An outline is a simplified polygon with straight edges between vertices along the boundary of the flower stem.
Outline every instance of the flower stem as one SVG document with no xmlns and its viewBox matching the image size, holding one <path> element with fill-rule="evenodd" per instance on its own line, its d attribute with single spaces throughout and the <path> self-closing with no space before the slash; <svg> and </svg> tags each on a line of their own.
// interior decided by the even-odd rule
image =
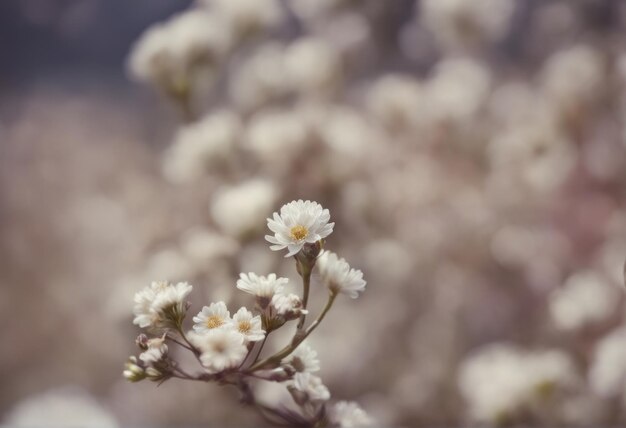
<svg viewBox="0 0 626 428">
<path fill-rule="evenodd" d="M 304 263 L 300 263 L 300 269 L 301 273 L 303 282 L 303 289 L 302 308 L 306 310 L 308 304 L 308 300 L 310 288 L 310 281 L 312 269 Z M 305 322 L 306 314 L 302 313 L 296 328 L 301 331 Z"/>
<path fill-rule="evenodd" d="M 280 361 L 292 353 L 300 344 L 303 341 L 313 332 L 322 321 L 332 306 L 337 295 L 336 293 L 332 292 L 330 293 L 327 303 L 318 317 L 301 335 L 296 334 L 291 343 L 275 354 L 252 365 L 247 371 L 252 372 L 266 367 L 272 365 L 280 363 Z"/>
</svg>

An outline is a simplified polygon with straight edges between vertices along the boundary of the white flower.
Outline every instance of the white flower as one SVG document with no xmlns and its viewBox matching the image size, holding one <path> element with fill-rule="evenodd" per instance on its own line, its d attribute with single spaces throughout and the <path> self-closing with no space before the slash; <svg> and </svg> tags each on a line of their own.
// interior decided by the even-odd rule
<svg viewBox="0 0 626 428">
<path fill-rule="evenodd" d="M 203 366 L 211 373 L 217 373 L 237 366 L 244 360 L 248 352 L 247 348 L 244 343 L 244 337 L 241 333 L 230 328 L 219 329 L 211 329 L 208 333 L 204 334 L 190 333 L 189 339 L 201 352 L 200 359 Z"/>
<path fill-rule="evenodd" d="M 151 365 L 163 359 L 163 357 L 168 353 L 168 347 L 165 343 L 165 338 L 158 338 L 150 339 L 147 344 L 149 349 L 140 354 L 139 358 L 143 363 L 147 365 Z"/>
<path fill-rule="evenodd" d="M 329 415 L 330 422 L 342 428 L 348 428 L 366 426 L 372 425 L 373 421 L 361 407 L 356 402 L 340 401 L 335 404 L 330 410 Z"/>
<path fill-rule="evenodd" d="M 328 209 L 323 209 L 322 206 L 315 202 L 298 200 L 299 201 L 293 201 L 281 207 L 280 215 L 275 212 L 272 219 L 267 218 L 269 229 L 274 232 L 274 236 L 266 235 L 264 239 L 273 244 L 270 248 L 276 251 L 288 248 L 288 253 L 285 257 L 293 256 L 299 252 L 306 243 L 315 243 L 331 234 L 335 223 L 329 223 L 330 217 Z"/>
<path fill-rule="evenodd" d="M 301 343 L 291 354 L 291 355 L 283 360 L 283 362 L 291 365 L 298 372 L 308 372 L 310 373 L 320 371 L 320 363 L 317 352 L 314 350 L 306 343 Z"/>
<path fill-rule="evenodd" d="M 63 428 L 76 427 L 105 428 L 118 428 L 122 426 L 111 413 L 102 406 L 95 397 L 82 387 L 71 385 L 46 390 L 42 392 L 34 392 L 3 411 L 2 425 L 13 427 L 34 427 Z"/>
<path fill-rule="evenodd" d="M 288 279 L 280 277 L 273 273 L 268 275 L 267 277 L 263 276 L 259 276 L 251 272 L 247 274 L 241 272 L 240 277 L 236 284 L 237 288 L 243 291 L 258 297 L 271 299 L 275 294 L 279 293 L 283 290 L 283 286 L 288 283 Z"/>
<path fill-rule="evenodd" d="M 603 277 L 592 271 L 584 271 L 575 274 L 568 278 L 563 288 L 558 289 L 552 294 L 549 302 L 551 315 L 558 327 L 568 331 L 590 324 L 603 321 L 612 315 L 619 301 L 616 294 L 616 290 Z"/>
<path fill-rule="evenodd" d="M 244 336 L 246 342 L 253 342 L 261 340 L 265 338 L 265 332 L 262 328 L 262 324 L 260 316 L 255 316 L 249 311 L 245 307 L 241 307 L 234 315 L 231 323 L 232 327 Z"/>
<path fill-rule="evenodd" d="M 151 327 L 163 327 L 167 320 L 168 315 L 180 315 L 184 313 L 184 300 L 191 291 L 193 287 L 185 282 L 178 283 L 174 285 L 164 282 L 152 282 L 150 286 L 135 294 L 134 300 L 135 304 L 133 310 L 135 316 L 133 323 L 142 328 Z"/>
<path fill-rule="evenodd" d="M 167 179 L 176 183 L 188 182 L 198 178 L 205 174 L 213 167 L 224 163 L 231 155 L 242 128 L 241 121 L 238 115 L 230 111 L 224 110 L 206 116 L 198 121 L 183 127 L 176 134 L 174 144 L 165 152 L 163 167 L 164 173 Z"/>
<path fill-rule="evenodd" d="M 204 11 L 192 9 L 174 16 L 166 22 L 154 25 L 143 34 L 133 48 L 129 61 L 129 68 L 133 75 L 143 81 L 150 82 L 159 86 L 163 85 L 169 90 L 175 90 L 190 77 L 190 73 L 194 68 L 208 64 L 213 64 L 230 48 L 231 42 L 230 34 L 219 20 Z"/>
<path fill-rule="evenodd" d="M 269 29 L 280 23 L 284 15 L 280 3 L 276 0 L 199 0 L 200 4 L 205 4 L 211 10 L 215 12 L 220 20 L 226 22 L 240 37 L 252 32 Z"/>
<path fill-rule="evenodd" d="M 293 384 L 295 389 L 307 395 L 309 400 L 314 401 L 324 401 L 329 399 L 330 395 L 329 391 L 320 378 L 308 372 L 295 373 Z"/>
<path fill-rule="evenodd" d="M 335 47 L 317 38 L 311 37 L 307 37 L 298 39 L 287 48 L 285 52 L 285 65 L 289 81 L 293 88 L 305 93 L 309 93 L 313 95 L 317 94 L 332 87 L 334 82 L 338 79 L 341 69 L 340 56 Z"/>
<path fill-rule="evenodd" d="M 359 270 L 352 269 L 346 261 L 342 258 L 340 259 L 335 253 L 324 250 L 318 257 L 316 265 L 317 265 L 323 280 L 332 292 L 345 294 L 353 298 L 357 298 L 359 292 L 363 292 L 367 283 L 363 278 L 363 273 Z"/>
<path fill-rule="evenodd" d="M 207 333 L 211 330 L 226 326 L 231 320 L 230 314 L 225 303 L 222 301 L 213 303 L 209 306 L 204 306 L 197 316 L 193 317 L 193 321 L 196 323 L 192 328 L 198 333 Z"/>
<path fill-rule="evenodd" d="M 596 347 L 591 368 L 589 372 L 589 379 L 591 387 L 594 392 L 602 397 L 612 397 L 626 392 L 624 386 L 626 383 L 626 327 L 622 327 L 611 332 L 600 340 Z"/>
<path fill-rule="evenodd" d="M 236 238 L 258 230 L 261 223 L 260 219 L 264 218 L 270 213 L 278 195 L 278 190 L 275 184 L 269 181 L 260 179 L 253 179 L 233 187 L 224 188 L 217 193 L 211 206 L 211 215 L 216 224 L 226 233 Z"/>
<path fill-rule="evenodd" d="M 271 303 L 275 310 L 278 315 L 283 316 L 293 316 L 297 317 L 301 314 L 306 314 L 309 312 L 307 310 L 302 308 L 302 302 L 299 296 L 293 293 L 287 294 L 278 293 L 274 295 L 272 299 Z"/>
<path fill-rule="evenodd" d="M 570 357 L 561 351 L 550 350 L 527 352 L 506 344 L 493 344 L 480 349 L 468 357 L 461 365 L 459 373 L 459 387 L 461 394 L 467 402 L 472 420 L 488 423 L 494 423 L 504 418 L 513 418 L 530 410 L 534 401 L 545 390 L 561 390 L 574 384 L 576 380 L 576 370 Z"/>
<path fill-rule="evenodd" d="M 469 45 L 478 42 L 496 40 L 502 37 L 506 32 L 515 8 L 515 0 L 426 0 L 421 3 L 421 14 L 425 26 L 433 32 L 437 40 L 446 47 L 452 48 Z"/>
</svg>

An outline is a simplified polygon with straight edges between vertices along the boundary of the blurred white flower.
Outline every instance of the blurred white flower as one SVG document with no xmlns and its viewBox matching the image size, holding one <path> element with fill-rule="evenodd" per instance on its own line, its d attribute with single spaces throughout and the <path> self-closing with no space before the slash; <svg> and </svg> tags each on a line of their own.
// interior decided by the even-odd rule
<svg viewBox="0 0 626 428">
<path fill-rule="evenodd" d="M 409 75 L 391 74 L 382 77 L 374 82 L 367 95 L 367 105 L 369 109 L 381 123 L 393 130 L 397 129 L 404 130 L 413 130 L 420 120 L 423 113 L 422 109 L 427 106 L 422 93 L 422 89 L 418 81 Z"/>
<path fill-rule="evenodd" d="M 469 415 L 472 420 L 485 423 L 495 423 L 513 420 L 525 411 L 531 411 L 530 405 L 547 394 L 570 387 L 576 383 L 577 377 L 573 363 L 568 355 L 562 352 L 553 350 L 525 352 L 506 344 L 494 344 L 479 349 L 463 361 L 460 368 L 458 381 L 460 391 L 468 406 Z"/>
<path fill-rule="evenodd" d="M 330 393 L 327 387 L 322 382 L 320 378 L 308 372 L 300 372 L 295 374 L 293 381 L 293 385 L 295 389 L 307 395 L 308 399 L 312 401 L 325 401 L 330 399 Z"/>
<path fill-rule="evenodd" d="M 176 281 L 181 279 L 190 277 L 193 271 L 193 267 L 188 259 L 176 248 L 167 247 L 159 250 L 150 256 L 143 274 L 144 278 L 161 278 L 168 281 Z"/>
<path fill-rule="evenodd" d="M 194 324 L 193 329 L 199 334 L 211 332 L 210 331 L 218 328 L 227 326 L 231 321 L 230 313 L 227 308 L 226 304 L 222 301 L 211 303 L 210 306 L 204 306 L 201 311 L 197 315 L 193 317 Z"/>
<path fill-rule="evenodd" d="M 423 24 L 434 33 L 438 41 L 445 47 L 451 48 L 468 47 L 481 42 L 497 40 L 506 34 L 515 6 L 515 0 L 425 0 L 421 2 Z"/>
<path fill-rule="evenodd" d="M 491 77 L 489 71 L 484 64 L 469 58 L 454 58 L 443 59 L 435 67 L 433 76 L 427 81 L 424 87 L 424 97 L 428 102 L 428 108 L 423 111 L 427 119 L 437 122 L 445 121 L 460 122 L 466 121 L 476 114 L 486 100 L 489 93 Z"/>
<path fill-rule="evenodd" d="M 324 209 L 317 202 L 297 200 L 282 206 L 279 214 L 275 212 L 272 219 L 267 219 L 269 229 L 274 232 L 274 236 L 266 235 L 265 239 L 273 245 L 269 246 L 272 250 L 277 251 L 287 248 L 289 253 L 284 257 L 289 257 L 298 253 L 306 243 L 315 243 L 328 236 L 333 232 L 334 223 L 329 223 L 330 217 L 328 209 Z"/>
<path fill-rule="evenodd" d="M 260 316 L 255 316 L 249 311 L 245 307 L 241 307 L 233 316 L 231 323 L 233 328 L 244 336 L 244 341 L 245 343 L 263 340 L 265 336 L 265 331 L 263 330 Z"/>
<path fill-rule="evenodd" d="M 211 167 L 217 166 L 225 161 L 232 155 L 242 129 L 241 121 L 238 115 L 234 112 L 223 110 L 211 114 L 198 121 L 183 127 L 178 131 L 174 142 L 165 154 L 163 167 L 165 176 L 171 181 L 177 183 L 186 182 L 200 178 L 209 171 Z"/>
<path fill-rule="evenodd" d="M 285 65 L 287 72 L 287 77 L 294 90 L 308 94 L 312 96 L 323 92 L 333 88 L 341 73 L 341 69 L 340 56 L 333 46 L 329 45 L 320 39 L 309 37 L 311 38 L 301 38 L 289 45 L 285 52 Z"/>
<path fill-rule="evenodd" d="M 29 428 L 36 427 L 63 428 L 115 428 L 119 426 L 114 416 L 110 413 L 86 391 L 77 387 L 62 387 L 28 396 L 15 404 L 5 415 L 2 422 L 8 426 Z"/>
<path fill-rule="evenodd" d="M 295 15 L 303 21 L 310 21 L 322 19 L 327 19 L 329 15 L 343 4 L 348 3 L 349 0 L 300 0 L 291 3 L 291 6 Z"/>
<path fill-rule="evenodd" d="M 238 253 L 240 246 L 238 241 L 230 237 L 202 228 L 194 228 L 187 232 L 182 240 L 181 245 L 183 252 L 187 258 L 194 262 L 196 266 L 201 267 L 205 266 L 219 259 L 227 259 L 233 257 Z"/>
<path fill-rule="evenodd" d="M 335 253 L 325 250 L 320 253 L 316 263 L 323 281 L 328 288 L 334 293 L 340 293 L 345 294 L 354 299 L 358 297 L 358 293 L 365 291 L 366 282 L 363 278 L 363 274 L 360 270 L 356 270 L 350 267 L 348 263 L 343 258 L 339 258 Z"/>
<path fill-rule="evenodd" d="M 272 101 L 280 98 L 289 93 L 290 89 L 284 65 L 284 45 L 273 42 L 269 42 L 259 46 L 253 53 L 234 68 L 233 74 L 229 81 L 229 94 L 236 104 L 245 110 L 249 110 L 265 106 Z"/>
<path fill-rule="evenodd" d="M 305 148 L 310 139 L 309 130 L 304 117 L 297 111 L 286 111 L 266 108 L 253 115 L 248 126 L 245 141 L 245 147 L 257 157 L 262 163 L 266 165 L 268 170 L 289 169 Z"/>
<path fill-rule="evenodd" d="M 135 304 L 133 310 L 135 316 L 133 323 L 142 328 L 151 327 L 160 327 L 166 319 L 165 312 L 173 310 L 180 314 L 184 312 L 185 297 L 192 291 L 192 286 L 185 282 L 178 283 L 174 285 L 166 282 L 152 282 L 150 286 L 135 294 L 134 300 Z"/>
<path fill-rule="evenodd" d="M 542 86 L 546 94 L 554 100 L 557 104 L 566 109 L 577 107 L 580 103 L 584 103 L 595 99 L 598 95 L 605 78 L 605 70 L 600 54 L 590 47 L 582 45 L 575 45 L 554 53 L 545 63 L 541 74 Z M 563 76 L 568 76 L 567 80 Z"/>
<path fill-rule="evenodd" d="M 211 373 L 217 373 L 237 366 L 244 360 L 248 352 L 243 335 L 234 329 L 228 328 L 217 328 L 203 334 L 199 334 L 194 332 L 190 332 L 189 339 L 201 352 L 200 359 L 203 366 Z"/>
<path fill-rule="evenodd" d="M 329 419 L 331 423 L 341 428 L 347 428 L 367 426 L 371 426 L 374 422 L 360 406 L 356 402 L 340 401 L 332 406 L 329 412 Z"/>
<path fill-rule="evenodd" d="M 283 363 L 289 364 L 298 372 L 307 372 L 312 373 L 320 370 L 320 363 L 317 352 L 310 347 L 306 342 L 302 342 L 289 356 L 283 360 Z"/>
<path fill-rule="evenodd" d="M 242 37 L 255 32 L 269 29 L 280 23 L 284 16 L 280 2 L 276 0 L 198 0 L 200 4 L 207 6 L 209 10 L 217 14 L 219 20 L 227 23 L 238 36 Z"/>
<path fill-rule="evenodd" d="M 601 396 L 606 398 L 626 394 L 626 327 L 623 326 L 614 330 L 600 340 L 596 346 L 591 366 L 589 372 L 589 379 L 590 385 L 593 391 Z"/>
<path fill-rule="evenodd" d="M 247 274 L 241 272 L 240 277 L 236 284 L 237 288 L 243 291 L 256 296 L 259 297 L 271 299 L 276 294 L 282 292 L 283 288 L 289 281 L 287 278 L 279 278 L 273 272 L 266 277 L 264 276 L 259 276 L 251 272 Z"/>
<path fill-rule="evenodd" d="M 534 191 L 540 192 L 550 192 L 562 185 L 576 165 L 577 153 L 571 141 L 566 138 L 554 125 L 551 121 L 540 120 L 522 124 L 502 132 L 495 134 L 489 144 L 487 152 L 491 166 L 495 173 L 494 180 L 501 178 L 503 174 L 510 178 L 518 177 L 526 187 Z"/>
<path fill-rule="evenodd" d="M 577 329 L 588 324 L 605 320 L 613 314 L 619 302 L 618 289 L 614 288 L 598 273 L 591 271 L 583 271 L 576 273 L 568 278 L 563 287 L 552 293 L 549 303 L 551 316 L 558 327 L 567 330 Z"/>
<path fill-rule="evenodd" d="M 220 21 L 204 11 L 196 9 L 192 9 L 174 16 L 164 23 L 154 25 L 147 30 L 134 45 L 129 60 L 129 67 L 134 76 L 139 79 L 156 85 L 168 91 L 186 91 L 190 83 L 189 79 L 195 77 L 190 75 L 195 67 L 211 65 L 216 63 L 231 46 L 231 38 L 230 34 Z"/>
<path fill-rule="evenodd" d="M 262 228 L 262 219 L 268 216 L 278 197 L 278 189 L 272 182 L 261 179 L 253 179 L 233 187 L 222 188 L 215 196 L 210 207 L 211 216 L 217 225 L 226 233 L 235 237 L 244 237 L 248 234 Z"/>
</svg>

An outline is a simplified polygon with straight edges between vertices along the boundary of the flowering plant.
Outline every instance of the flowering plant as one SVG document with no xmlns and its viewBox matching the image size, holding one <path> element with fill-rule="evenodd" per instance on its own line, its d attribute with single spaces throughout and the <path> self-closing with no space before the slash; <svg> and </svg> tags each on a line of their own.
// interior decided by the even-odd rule
<svg viewBox="0 0 626 428">
<path fill-rule="evenodd" d="M 273 273 L 263 276 L 252 273 L 241 273 L 235 285 L 239 289 L 256 297 L 253 312 L 243 306 L 232 316 L 225 302 L 221 301 L 205 306 L 193 319 L 193 329 L 186 331 L 184 324 L 191 305 L 186 299 L 193 287 L 183 282 L 175 284 L 155 282 L 135 295 L 134 323 L 155 336 L 151 338 L 142 333 L 135 342 L 142 351 L 138 357 L 130 356 L 123 373 L 126 379 L 134 383 L 145 379 L 161 383 L 173 378 L 209 382 L 234 386 L 240 391 L 242 404 L 254 406 L 268 422 L 310 427 L 338 426 L 343 427 L 368 425 L 370 418 L 356 403 L 344 401 L 329 405 L 330 392 L 315 373 L 321 369 L 317 354 L 305 341 L 323 320 L 339 294 L 345 294 L 356 299 L 366 286 L 362 271 L 351 268 L 347 262 L 330 251 L 322 250 L 324 239 L 333 232 L 334 223 L 329 223 L 330 213 L 315 202 L 298 200 L 285 205 L 268 220 L 268 227 L 275 234 L 265 236 L 274 251 L 288 249 L 287 257 L 293 255 L 298 273 L 302 279 L 302 296 L 286 293 L 283 288 L 289 281 Z M 255 381 L 278 382 L 285 386 L 292 398 L 292 406 L 267 404 L 255 396 L 251 383 Z M 328 291 L 327 303 L 314 321 L 307 325 L 308 306 L 311 276 L 316 267 Z M 276 353 L 262 358 L 262 351 L 271 333 L 286 325 L 291 321 L 297 321 L 295 332 L 290 341 Z M 199 371 L 192 373 L 188 368 L 184 368 L 168 350 L 173 344 L 193 354 L 198 363 Z"/>
</svg>

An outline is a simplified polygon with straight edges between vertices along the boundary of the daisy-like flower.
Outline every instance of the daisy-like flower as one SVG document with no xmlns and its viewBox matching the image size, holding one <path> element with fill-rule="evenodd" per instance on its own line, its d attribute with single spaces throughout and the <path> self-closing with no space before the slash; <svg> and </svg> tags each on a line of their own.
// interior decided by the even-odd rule
<svg viewBox="0 0 626 428">
<path fill-rule="evenodd" d="M 201 351 L 200 360 L 203 366 L 211 373 L 218 373 L 227 369 L 238 366 L 246 357 L 248 350 L 244 343 L 245 339 L 243 335 L 232 328 L 218 329 L 211 330 L 205 334 L 190 333 L 189 340 Z"/>
<path fill-rule="evenodd" d="M 330 217 L 328 209 L 324 209 L 317 202 L 297 200 L 282 206 L 279 214 L 275 212 L 272 219 L 267 219 L 269 229 L 274 232 L 274 236 L 266 235 L 265 239 L 272 244 L 271 249 L 277 251 L 287 248 L 288 252 L 285 257 L 293 256 L 299 252 L 306 243 L 313 244 L 330 235 L 333 231 L 334 223 L 329 223 Z"/>
<path fill-rule="evenodd" d="M 321 378 L 308 372 L 302 372 L 300 373 L 296 373 L 294 377 L 293 386 L 296 390 L 306 394 L 306 395 L 310 401 L 325 401 L 330 399 L 330 393 L 327 387 L 322 382 Z"/>
<path fill-rule="evenodd" d="M 322 251 L 317 260 L 317 266 L 324 282 L 333 293 L 343 293 L 353 298 L 357 298 L 359 292 L 363 292 L 367 283 L 363 278 L 363 273 L 359 270 L 352 269 L 347 262 L 343 258 L 339 258 L 335 253 L 328 251 Z"/>
<path fill-rule="evenodd" d="M 193 318 L 194 324 L 193 328 L 197 333 L 204 334 L 218 328 L 227 326 L 231 321 L 231 317 L 226 305 L 223 301 L 220 301 L 215 303 L 211 303 L 210 306 L 204 306 L 201 311 Z"/>
<path fill-rule="evenodd" d="M 249 311 L 245 307 L 241 307 L 233 316 L 231 324 L 233 328 L 244 336 L 244 342 L 253 342 L 261 340 L 265 337 L 265 332 L 262 328 L 262 324 L 260 316 L 255 316 Z"/>
<path fill-rule="evenodd" d="M 288 282 L 288 278 L 282 278 L 273 273 L 266 276 L 260 276 L 251 272 L 247 274 L 241 272 L 240 277 L 236 284 L 237 288 L 243 291 L 261 298 L 266 298 L 269 302 L 275 294 L 280 293 Z"/>
<path fill-rule="evenodd" d="M 340 401 L 335 404 L 329 411 L 329 421 L 335 426 L 346 428 L 368 426 L 372 425 L 373 421 L 361 407 L 356 402 Z"/>
<path fill-rule="evenodd" d="M 134 300 L 135 304 L 133 310 L 135 316 L 133 323 L 142 328 L 151 327 L 156 328 L 167 327 L 182 320 L 185 312 L 185 299 L 192 289 L 192 286 L 185 282 L 178 283 L 174 285 L 166 282 L 152 282 L 150 286 L 135 294 Z"/>
<path fill-rule="evenodd" d="M 312 373 L 320 370 L 320 363 L 317 352 L 314 350 L 306 343 L 301 343 L 290 356 L 283 360 L 283 363 L 289 364 L 298 372 L 302 373 L 307 372 Z"/>
</svg>

